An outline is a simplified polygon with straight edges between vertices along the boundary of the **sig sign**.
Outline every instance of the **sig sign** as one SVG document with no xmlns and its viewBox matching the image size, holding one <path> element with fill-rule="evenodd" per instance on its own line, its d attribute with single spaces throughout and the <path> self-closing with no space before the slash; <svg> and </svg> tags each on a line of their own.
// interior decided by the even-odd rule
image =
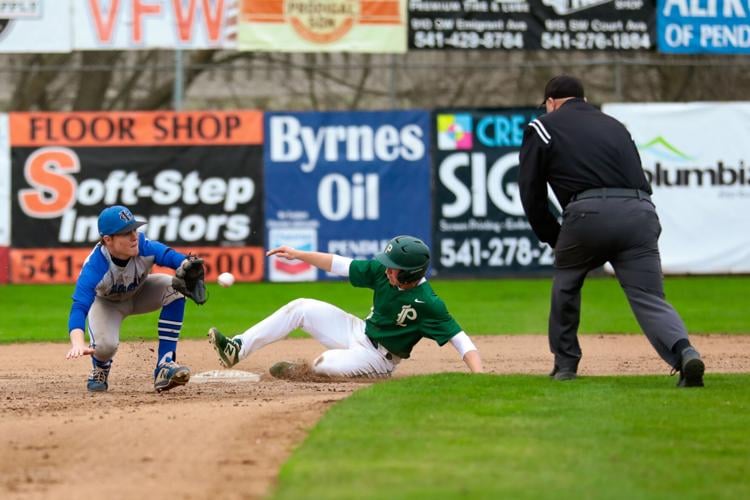
<svg viewBox="0 0 750 500">
<path fill-rule="evenodd" d="M 450 110 L 434 112 L 435 138 L 434 176 L 437 182 L 433 210 L 435 215 L 433 260 L 436 272 L 444 276 L 503 275 L 549 270 L 552 263 L 552 249 L 537 240 L 524 214 L 518 184 L 518 153 L 527 123 L 536 116 L 537 109 L 521 109 L 497 110 Z"/>
<path fill-rule="evenodd" d="M 277 241 L 278 235 L 304 233 L 312 246 L 326 252 L 332 252 L 355 258 L 369 258 L 380 249 L 382 242 L 397 234 L 410 233 L 426 239 L 429 235 L 430 216 L 425 207 L 429 206 L 430 192 L 429 151 L 429 115 L 422 111 L 390 112 L 274 113 L 265 116 L 264 134 L 266 138 L 264 154 L 266 190 L 266 225 Z M 292 278 L 274 274 L 270 279 L 287 281 Z"/>
</svg>

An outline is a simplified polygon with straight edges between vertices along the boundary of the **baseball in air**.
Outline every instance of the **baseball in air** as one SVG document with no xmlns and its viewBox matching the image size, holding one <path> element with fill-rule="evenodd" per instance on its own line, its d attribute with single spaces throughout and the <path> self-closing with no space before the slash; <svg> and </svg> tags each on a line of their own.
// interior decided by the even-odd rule
<svg viewBox="0 0 750 500">
<path fill-rule="evenodd" d="M 229 287 L 233 285 L 235 281 L 234 275 L 228 272 L 224 272 L 219 275 L 217 279 L 218 284 L 224 287 Z"/>
</svg>

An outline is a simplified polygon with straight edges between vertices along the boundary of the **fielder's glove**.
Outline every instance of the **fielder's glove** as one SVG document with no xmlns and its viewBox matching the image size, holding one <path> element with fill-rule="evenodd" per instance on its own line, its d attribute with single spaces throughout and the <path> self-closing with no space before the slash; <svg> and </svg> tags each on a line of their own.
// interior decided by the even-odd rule
<svg viewBox="0 0 750 500">
<path fill-rule="evenodd" d="M 206 290 L 204 281 L 205 277 L 205 272 L 202 259 L 195 256 L 188 256 L 176 271 L 172 281 L 172 287 L 177 291 L 193 300 L 195 303 L 200 305 L 205 303 L 207 299 L 206 294 Z"/>
</svg>

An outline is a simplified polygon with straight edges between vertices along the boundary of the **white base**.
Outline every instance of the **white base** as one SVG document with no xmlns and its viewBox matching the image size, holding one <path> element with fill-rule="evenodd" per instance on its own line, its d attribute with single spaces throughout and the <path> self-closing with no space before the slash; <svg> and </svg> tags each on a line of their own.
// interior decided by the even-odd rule
<svg viewBox="0 0 750 500">
<path fill-rule="evenodd" d="M 259 382 L 261 378 L 260 375 L 252 372 L 237 370 L 212 370 L 210 371 L 202 372 L 191 376 L 190 381 L 192 383 L 215 383 L 219 382 L 224 383 L 255 382 Z"/>
</svg>

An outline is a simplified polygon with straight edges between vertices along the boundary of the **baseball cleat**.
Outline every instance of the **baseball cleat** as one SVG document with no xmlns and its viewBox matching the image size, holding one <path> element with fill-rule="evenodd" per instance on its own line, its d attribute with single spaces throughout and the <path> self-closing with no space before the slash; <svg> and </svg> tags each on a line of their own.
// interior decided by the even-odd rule
<svg viewBox="0 0 750 500">
<path fill-rule="evenodd" d="M 190 370 L 188 367 L 182 366 L 173 361 L 169 361 L 158 365 L 154 383 L 154 388 L 156 392 L 164 392 L 178 386 L 187 384 L 190 378 Z"/>
<path fill-rule="evenodd" d="M 577 378 L 577 376 L 576 372 L 570 371 L 557 371 L 553 376 L 554 380 L 560 381 L 564 381 L 573 380 Z"/>
<path fill-rule="evenodd" d="M 705 366 L 698 352 L 692 346 L 684 349 L 681 354 L 681 361 L 680 376 L 677 387 L 704 387 L 703 377 Z"/>
<path fill-rule="evenodd" d="M 240 361 L 239 356 L 242 341 L 230 339 L 221 334 L 216 328 L 212 327 L 208 331 L 209 340 L 217 354 L 221 365 L 226 368 L 230 368 Z"/>
<path fill-rule="evenodd" d="M 108 390 L 108 381 L 109 369 L 98 367 L 94 367 L 92 371 L 87 380 L 87 390 L 90 392 L 104 392 Z"/>
</svg>

